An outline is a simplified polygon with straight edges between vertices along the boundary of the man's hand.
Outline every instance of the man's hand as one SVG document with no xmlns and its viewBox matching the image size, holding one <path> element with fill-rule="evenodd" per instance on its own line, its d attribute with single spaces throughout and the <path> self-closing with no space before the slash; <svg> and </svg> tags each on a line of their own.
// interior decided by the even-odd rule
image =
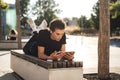
<svg viewBox="0 0 120 80">
<path fill-rule="evenodd" d="M 64 52 L 59 52 L 59 53 L 55 51 L 56 52 L 54 52 L 49 56 L 53 59 L 51 60 L 57 60 L 62 58 L 65 54 Z"/>
<path fill-rule="evenodd" d="M 62 58 L 63 57 L 67 59 L 68 60 L 72 60 L 74 57 L 74 53 L 76 52 L 61 52 L 63 51 L 57 52 L 56 51 L 54 52 L 49 56 L 50 58 L 50 59 L 54 60 L 58 60 Z"/>
<path fill-rule="evenodd" d="M 76 52 L 66 52 L 64 56 L 67 60 L 72 60 L 74 57 L 74 53 Z"/>
</svg>

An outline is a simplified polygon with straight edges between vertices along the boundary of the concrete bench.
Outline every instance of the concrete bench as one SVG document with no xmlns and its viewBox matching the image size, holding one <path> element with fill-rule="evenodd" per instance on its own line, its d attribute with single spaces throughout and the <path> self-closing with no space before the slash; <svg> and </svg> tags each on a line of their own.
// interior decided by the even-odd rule
<svg viewBox="0 0 120 80">
<path fill-rule="evenodd" d="M 11 50 L 11 69 L 19 75 L 24 79 L 27 80 L 82 80 L 83 78 L 83 64 L 82 62 L 72 61 L 58 61 L 50 62 L 43 60 L 42 60 L 38 58 L 37 58 L 27 55 L 26 56 L 22 50 Z"/>
<path fill-rule="evenodd" d="M 0 40 L 0 50 L 13 49 L 18 49 L 18 41 L 16 40 Z M 21 43 L 22 45 L 22 49 L 24 46 L 27 42 L 28 41 L 23 41 L 22 39 Z"/>
</svg>

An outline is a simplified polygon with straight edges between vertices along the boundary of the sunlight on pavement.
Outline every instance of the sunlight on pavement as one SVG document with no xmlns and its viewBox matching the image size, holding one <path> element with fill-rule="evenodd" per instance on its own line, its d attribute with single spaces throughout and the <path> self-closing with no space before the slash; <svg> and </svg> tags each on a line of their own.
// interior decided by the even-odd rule
<svg viewBox="0 0 120 80">
<path fill-rule="evenodd" d="M 75 56 L 74 60 L 77 61 L 83 61 L 83 64 L 84 72 L 97 72 L 98 64 L 98 37 L 93 37 L 77 36 L 67 35 L 67 39 L 66 50 L 69 51 L 75 51 Z M 120 73 L 120 63 L 117 61 L 119 61 L 119 57 L 117 56 L 120 56 L 119 51 L 120 53 L 120 49 L 119 47 L 111 46 L 110 47 L 110 71 L 115 71 L 119 73 Z"/>
</svg>

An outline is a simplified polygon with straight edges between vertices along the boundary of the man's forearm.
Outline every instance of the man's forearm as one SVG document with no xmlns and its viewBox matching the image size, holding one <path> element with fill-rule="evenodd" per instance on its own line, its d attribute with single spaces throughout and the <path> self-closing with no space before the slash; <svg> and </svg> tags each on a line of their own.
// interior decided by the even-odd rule
<svg viewBox="0 0 120 80">
<path fill-rule="evenodd" d="M 47 60 L 48 59 L 52 59 L 51 56 L 49 56 L 42 54 L 44 55 L 41 55 L 37 56 L 41 59 Z"/>
</svg>

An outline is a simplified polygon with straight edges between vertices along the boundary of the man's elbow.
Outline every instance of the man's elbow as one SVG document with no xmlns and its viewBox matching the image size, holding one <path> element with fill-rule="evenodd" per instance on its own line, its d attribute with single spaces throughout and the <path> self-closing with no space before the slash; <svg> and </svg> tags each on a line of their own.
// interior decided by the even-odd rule
<svg viewBox="0 0 120 80">
<path fill-rule="evenodd" d="M 39 54 L 38 54 L 38 58 L 45 60 L 47 59 L 43 56 L 45 55 Z"/>
</svg>

